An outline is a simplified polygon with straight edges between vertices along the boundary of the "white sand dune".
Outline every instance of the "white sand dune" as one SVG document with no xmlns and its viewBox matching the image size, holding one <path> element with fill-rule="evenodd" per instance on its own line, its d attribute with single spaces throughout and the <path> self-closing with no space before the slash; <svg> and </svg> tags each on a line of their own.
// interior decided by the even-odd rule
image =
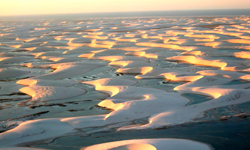
<svg viewBox="0 0 250 150">
<path fill-rule="evenodd" d="M 31 141 L 33 141 L 47 139 L 62 135 L 66 133 L 72 132 L 74 128 L 70 125 L 71 124 L 61 122 L 59 119 L 49 119 L 45 120 L 42 120 L 28 121 L 21 124 L 19 126 L 0 135 L 1 143 L 1 147 L 6 146 L 10 146 L 14 144 L 18 144 L 25 143 Z"/>
<path fill-rule="evenodd" d="M 177 150 L 175 149 L 182 150 L 190 150 L 197 149 L 208 150 L 212 150 L 212 148 L 208 145 L 201 143 L 189 140 L 177 139 L 138 139 L 136 140 L 127 140 L 114 142 L 99 144 L 87 147 L 88 148 L 82 148 L 82 150 L 167 150 L 165 149 L 173 150 Z"/>
<path fill-rule="evenodd" d="M 125 120 L 132 120 L 147 117 L 159 112 L 166 110 L 171 110 L 171 109 L 183 106 L 190 101 L 181 96 L 177 93 L 169 93 L 162 90 L 129 86 L 119 86 L 125 83 L 129 83 L 130 81 L 121 80 L 113 79 L 106 79 L 106 83 L 103 83 L 103 79 L 100 80 L 87 82 L 84 83 L 90 84 L 95 86 L 96 90 L 99 90 L 103 92 L 107 92 L 111 97 L 105 100 L 98 104 L 100 106 L 116 110 L 106 116 L 105 121 L 117 122 L 121 122 Z M 101 84 L 97 82 L 101 82 Z"/>
<path fill-rule="evenodd" d="M 150 123 L 141 127 L 134 127 L 130 129 L 156 128 L 169 125 L 170 126 L 180 124 L 187 122 L 190 122 L 197 118 L 201 117 L 203 112 L 214 108 L 242 103 L 249 102 L 249 99 L 246 98 L 250 96 L 247 88 L 250 88 L 250 84 L 232 85 L 229 87 L 223 84 L 233 81 L 229 79 L 223 79 L 216 77 L 204 77 L 200 79 L 177 87 L 174 89 L 183 93 L 189 93 L 200 94 L 210 96 L 215 99 L 211 100 L 197 104 L 188 106 L 182 108 L 178 108 L 172 111 L 167 111 L 163 113 L 157 114 L 150 118 Z"/>
<path fill-rule="evenodd" d="M 51 73 L 47 74 L 36 77 L 38 79 L 56 80 L 61 79 L 68 78 L 83 74 L 87 72 L 96 68 L 104 66 L 105 65 L 100 64 L 82 63 L 71 64 L 67 64 L 63 63 L 65 64 L 59 64 L 52 67 L 57 69 Z"/>
<path fill-rule="evenodd" d="M 39 101 L 48 101 L 62 99 L 78 96 L 86 93 L 86 90 L 72 87 L 66 87 L 48 86 L 44 86 L 32 85 L 32 86 L 21 88 L 20 91 L 28 95 L 32 96 L 32 102 Z"/>
<path fill-rule="evenodd" d="M 26 79 L 18 80 L 17 83 L 18 84 L 30 86 L 34 85 L 43 86 L 53 86 L 66 87 L 71 86 L 75 84 L 77 84 L 77 82 L 74 82 L 65 80 L 61 81 L 63 80 L 49 80 L 37 79 L 30 78 Z"/>
<path fill-rule="evenodd" d="M 134 78 L 141 79 L 147 79 L 158 78 L 162 78 L 167 80 L 176 81 L 185 81 L 183 82 L 193 81 L 203 77 L 204 76 L 198 75 L 195 73 L 185 71 L 181 71 L 177 70 L 173 71 L 173 69 L 167 68 L 168 69 L 158 67 L 154 67 L 152 70 L 142 75 L 138 75 Z"/>
</svg>

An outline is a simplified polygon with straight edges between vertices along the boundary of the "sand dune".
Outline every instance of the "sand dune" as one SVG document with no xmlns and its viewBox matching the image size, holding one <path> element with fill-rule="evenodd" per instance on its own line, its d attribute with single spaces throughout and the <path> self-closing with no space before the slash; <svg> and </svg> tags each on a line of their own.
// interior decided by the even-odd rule
<svg viewBox="0 0 250 150">
<path fill-rule="evenodd" d="M 249 116 L 248 110 L 250 82 L 250 52 L 249 17 L 245 16 L 218 17 L 179 17 L 112 18 L 95 18 L 65 19 L 31 20 L 27 22 L 23 20 L 5 21 L 0 21 L 0 97 L 0 110 L 2 116 L 0 120 L 0 149 L 36 149 L 30 146 L 51 142 L 50 145 L 57 144 L 55 139 L 91 137 L 100 143 L 104 141 L 101 135 L 105 133 L 110 134 L 111 141 L 113 133 L 118 133 L 122 136 L 128 130 L 142 130 L 166 128 L 189 123 L 194 123 L 216 119 L 223 115 L 232 117 L 245 113 Z M 213 149 L 209 146 L 198 142 L 182 139 L 156 139 L 138 139 L 104 143 L 82 148 L 83 149 L 108 149 L 112 150 L 129 149 Z M 242 109 L 241 104 L 246 104 Z M 207 140 L 208 144 L 213 140 Z"/>
</svg>

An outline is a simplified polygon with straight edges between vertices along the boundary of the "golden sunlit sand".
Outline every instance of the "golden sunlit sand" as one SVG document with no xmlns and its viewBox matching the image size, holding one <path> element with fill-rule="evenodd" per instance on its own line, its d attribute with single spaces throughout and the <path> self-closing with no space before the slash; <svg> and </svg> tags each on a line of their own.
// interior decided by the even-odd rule
<svg viewBox="0 0 250 150">
<path fill-rule="evenodd" d="M 207 145 L 202 143 L 201 143 L 189 140 L 185 140 L 181 139 L 177 140 L 178 139 L 140 139 L 136 140 L 126 140 L 114 142 L 99 144 L 85 148 L 83 149 L 90 150 L 98 149 L 109 150 L 144 150 L 142 149 L 149 150 L 162 150 L 166 148 L 166 147 L 170 147 L 167 149 L 177 149 L 181 150 L 184 149 L 188 150 L 195 149 L 200 149 L 209 150 L 212 148 Z"/>
</svg>

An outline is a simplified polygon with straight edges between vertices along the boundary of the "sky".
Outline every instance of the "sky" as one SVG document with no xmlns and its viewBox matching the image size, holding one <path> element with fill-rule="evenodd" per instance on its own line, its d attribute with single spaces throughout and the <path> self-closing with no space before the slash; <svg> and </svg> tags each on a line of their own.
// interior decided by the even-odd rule
<svg viewBox="0 0 250 150">
<path fill-rule="evenodd" d="M 250 9 L 250 0 L 189 0 L 0 0 L 0 16 L 19 15 L 25 15 L 48 14 L 55 14 L 78 13 L 84 13 L 107 12 L 115 12 L 138 11 L 149 11 L 172 10 L 189 10 L 212 9 Z"/>
</svg>

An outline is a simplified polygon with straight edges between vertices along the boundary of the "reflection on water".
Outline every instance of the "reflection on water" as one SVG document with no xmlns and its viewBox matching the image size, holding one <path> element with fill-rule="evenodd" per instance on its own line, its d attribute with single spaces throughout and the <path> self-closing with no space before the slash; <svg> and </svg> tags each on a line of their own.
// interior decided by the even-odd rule
<svg viewBox="0 0 250 150">
<path fill-rule="evenodd" d="M 222 84 L 225 85 L 233 85 L 242 84 L 246 84 L 250 82 L 243 80 L 234 80 L 228 83 Z"/>
<path fill-rule="evenodd" d="M 206 96 L 196 94 L 186 93 L 187 94 L 183 94 L 181 95 L 191 100 L 191 102 L 186 105 L 191 105 L 196 104 L 207 101 L 213 99 L 213 98 Z"/>
</svg>

